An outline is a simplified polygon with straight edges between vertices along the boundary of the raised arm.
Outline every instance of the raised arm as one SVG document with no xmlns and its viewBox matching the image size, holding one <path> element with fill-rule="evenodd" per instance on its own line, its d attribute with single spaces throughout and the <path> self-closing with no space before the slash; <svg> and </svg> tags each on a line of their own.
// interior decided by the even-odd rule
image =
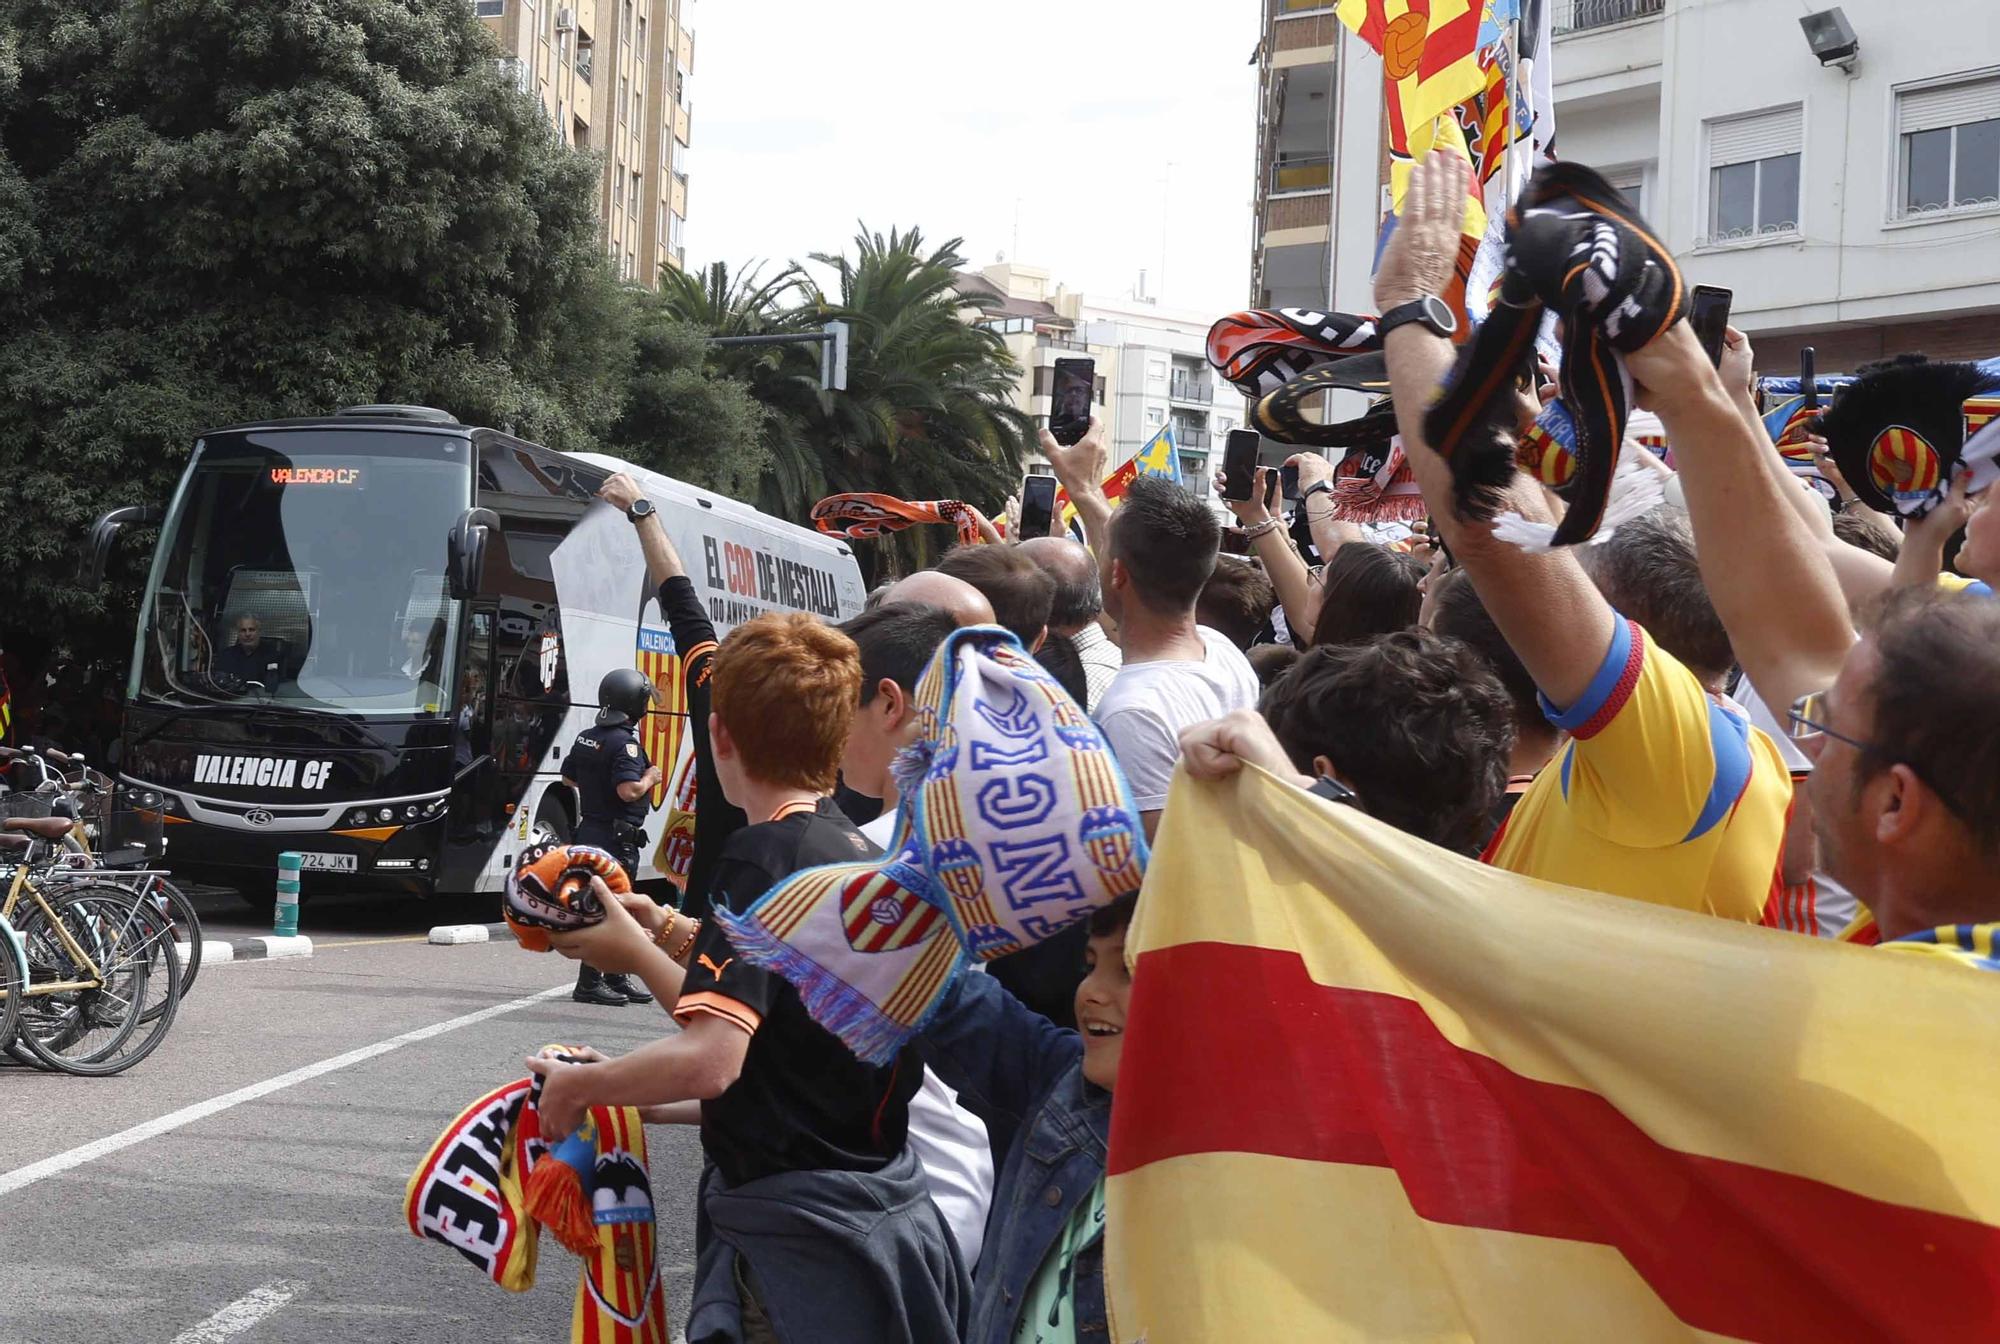
<svg viewBox="0 0 2000 1344">
<path fill-rule="evenodd" d="M 1093 413 L 1086 434 L 1075 445 L 1061 446 L 1045 428 L 1039 434 L 1039 445 L 1083 523 L 1086 540 L 1102 571 L 1108 573 L 1108 530 L 1111 508 L 1101 485 L 1108 472 L 1109 451 L 1105 443 L 1102 421 Z"/>
<path fill-rule="evenodd" d="M 1275 519 L 1264 502 L 1268 479 L 1275 474 L 1273 468 L 1257 467 L 1253 480 L 1252 497 L 1247 501 L 1225 501 L 1250 536 L 1252 548 L 1270 579 L 1297 647 L 1303 648 L 1310 642 L 1316 611 L 1309 572 L 1280 519 Z M 1214 482 L 1218 498 L 1222 493 L 1223 475 L 1219 471 Z"/>
<path fill-rule="evenodd" d="M 1298 482 L 1301 493 L 1299 507 L 1304 511 L 1313 542 L 1323 562 L 1328 562 L 1340 546 L 1349 542 L 1369 540 L 1359 524 L 1335 520 L 1331 491 L 1333 481 L 1333 467 L 1326 457 L 1313 450 L 1293 455 L 1285 464 L 1298 467 Z M 1327 485 L 1327 490 L 1316 489 L 1321 484 Z"/>
<path fill-rule="evenodd" d="M 1566 549 L 1535 555 L 1493 537 L 1491 523 L 1463 519 L 1457 514 L 1450 468 L 1423 438 L 1423 419 L 1452 363 L 1452 345 L 1419 323 L 1406 323 L 1389 332 L 1386 354 L 1403 447 L 1444 542 L 1471 579 L 1490 614 L 1546 697 L 1564 710 L 1585 699 L 1612 643 L 1614 612 Z M 1438 151 L 1413 171 L 1403 217 L 1383 257 L 1374 289 L 1378 313 L 1424 296 L 1441 294 L 1452 277 L 1468 168 L 1463 159 Z M 1517 475 L 1508 506 L 1530 519 L 1545 519 L 1547 511 L 1531 481 Z"/>
<path fill-rule="evenodd" d="M 1681 320 L 1663 336 L 1628 357 L 1628 368 L 1661 418 L 1673 445 L 1704 583 L 1743 668 L 1767 703 L 1782 712 L 1797 696 L 1831 686 L 1855 637 L 1848 607 L 1824 547 L 1785 495 L 1763 427 L 1746 421 L 1686 322 Z"/>
<path fill-rule="evenodd" d="M 639 520 L 636 529 L 648 569 L 649 587 L 657 589 L 670 578 L 685 576 L 685 568 L 656 510 L 650 517 Z M 599 498 L 629 515 L 632 505 L 644 495 L 637 482 L 626 473 L 616 473 L 609 478 L 599 492 Z"/>
</svg>

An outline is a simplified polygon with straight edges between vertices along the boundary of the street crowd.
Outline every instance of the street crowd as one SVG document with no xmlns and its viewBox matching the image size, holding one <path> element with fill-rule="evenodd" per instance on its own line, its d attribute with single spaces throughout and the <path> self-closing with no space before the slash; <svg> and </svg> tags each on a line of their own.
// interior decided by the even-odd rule
<svg viewBox="0 0 2000 1344">
<path fill-rule="evenodd" d="M 1643 344 L 1601 310 L 1558 313 L 1610 332 L 1636 404 L 1658 416 L 1673 454 L 1658 504 L 1573 545 L 1522 544 L 1493 521 L 1558 524 L 1570 500 L 1519 472 L 1468 494 L 1465 442 L 1438 443 L 1428 412 L 1454 370 L 1454 344 L 1425 322 L 1400 322 L 1382 340 L 1400 445 L 1430 521 L 1397 546 L 1336 515 L 1335 465 L 1301 451 L 1293 525 L 1268 506 L 1265 482 L 1230 504 L 1247 556 L 1223 554 L 1225 531 L 1206 502 L 1169 480 L 1140 476 L 1112 506 L 1103 432 L 1042 444 L 1083 532 L 957 546 L 936 566 L 885 585 L 844 625 L 801 614 L 757 617 L 718 642 L 664 526 L 622 475 L 602 495 L 633 520 L 686 670 L 700 804 L 688 887 L 675 907 L 603 889 L 604 921 L 554 938 L 558 949 L 663 1006 L 680 1028 L 621 1058 L 534 1059 L 544 1132 L 568 1133 L 592 1106 L 637 1106 L 648 1122 L 699 1124 L 705 1156 L 691 1340 L 1071 1341 L 1106 1337 L 1104 1171 L 1132 985 L 1124 939 L 1142 894 L 1122 896 L 1027 948 L 955 977 L 939 1005 L 883 1063 L 869 1062 L 821 1023 L 801 986 L 744 953 L 724 925 L 802 869 L 868 861 L 895 844 L 908 748 L 928 731 L 918 691 L 938 652 L 964 627 L 1000 626 L 1088 716 L 1116 761 L 1146 840 L 1157 834 L 1176 773 L 1216 781 L 1254 767 L 1432 844 L 1519 874 L 1803 937 L 1836 937 L 1932 958 L 1939 976 L 2000 968 L 2000 602 L 2000 516 L 1949 462 L 1927 509 L 1874 514 L 1842 484 L 1834 507 L 1785 465 L 1751 397 L 1756 354 L 1732 328 L 1717 366 L 1681 318 L 1676 287 Z M 1447 290 L 1458 249 L 1465 166 L 1442 154 L 1419 165 L 1375 282 L 1376 311 L 1387 314 Z M 1508 367 L 1509 433 L 1524 433 L 1556 386 Z M 628 801 L 656 780 L 614 744 L 608 768 Z"/>
</svg>

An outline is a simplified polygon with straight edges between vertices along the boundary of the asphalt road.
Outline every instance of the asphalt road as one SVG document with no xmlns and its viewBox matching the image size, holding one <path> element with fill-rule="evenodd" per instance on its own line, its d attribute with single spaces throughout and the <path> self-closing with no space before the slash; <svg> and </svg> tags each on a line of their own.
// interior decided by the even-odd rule
<svg viewBox="0 0 2000 1344">
<path fill-rule="evenodd" d="M 522 951 L 510 940 L 454 947 L 427 946 L 423 934 L 440 911 L 418 904 L 352 902 L 306 907 L 301 927 L 317 944 L 311 959 L 239 962 L 205 969 L 164 1044 L 130 1073 L 95 1081 L 0 1068 L 0 1344 L 273 1344 L 277 1341 L 549 1341 L 566 1339 L 577 1262 L 550 1238 L 542 1238 L 538 1284 L 526 1294 L 506 1294 L 447 1248 L 412 1238 L 401 1212 L 406 1180 L 444 1124 L 480 1093 L 521 1074 L 520 1056 L 558 1039 L 621 1053 L 672 1027 L 657 1006 L 603 1009 L 570 1002 L 571 963 Z M 648 1134 L 670 1325 L 683 1323 L 692 1275 L 694 1183 L 701 1161 L 694 1131 L 655 1127 Z M 210 938 L 269 931 L 223 897 L 201 898 Z M 495 1013 L 295 1081 L 283 1075 L 486 1010 Z M 103 1152 L 109 1141 L 143 1125 L 138 1141 Z M 229 1094 L 279 1083 L 245 1100 Z"/>
</svg>

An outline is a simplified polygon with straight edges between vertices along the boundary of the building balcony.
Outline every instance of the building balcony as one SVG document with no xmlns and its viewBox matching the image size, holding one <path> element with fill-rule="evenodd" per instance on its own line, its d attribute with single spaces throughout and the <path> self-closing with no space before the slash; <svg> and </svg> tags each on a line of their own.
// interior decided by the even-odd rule
<svg viewBox="0 0 2000 1344">
<path fill-rule="evenodd" d="M 1213 388 L 1194 383 L 1175 380 L 1170 383 L 1170 400 L 1195 405 L 1208 405 L 1213 403 Z"/>
<path fill-rule="evenodd" d="M 1264 230 L 1267 237 L 1295 230 L 1312 229 L 1326 230 L 1331 224 L 1331 192 L 1322 190 L 1284 195 L 1268 199 L 1265 206 Z M 1301 238 L 1288 241 L 1305 241 Z"/>
<path fill-rule="evenodd" d="M 1183 451 L 1192 450 L 1206 451 L 1210 442 L 1210 436 L 1207 430 L 1196 425 L 1175 423 L 1174 434 L 1177 447 Z"/>
<path fill-rule="evenodd" d="M 1553 29 L 1558 34 L 1585 31 L 1661 15 L 1664 9 L 1664 0 L 1554 0 Z"/>
<path fill-rule="evenodd" d="M 1037 344 L 1062 350 L 1085 351 L 1089 349 L 1087 342 L 1075 333 L 1049 331 L 1037 333 Z"/>
<path fill-rule="evenodd" d="M 1269 188 L 1270 196 L 1309 192 L 1324 192 L 1330 190 L 1333 163 L 1329 155 L 1280 157 L 1272 166 Z"/>
<path fill-rule="evenodd" d="M 1272 26 L 1270 56 L 1273 64 L 1280 67 L 1295 63 L 1300 59 L 1317 59 L 1323 54 L 1330 54 L 1340 26 L 1332 9 L 1323 7 L 1301 13 L 1279 13 Z"/>
</svg>

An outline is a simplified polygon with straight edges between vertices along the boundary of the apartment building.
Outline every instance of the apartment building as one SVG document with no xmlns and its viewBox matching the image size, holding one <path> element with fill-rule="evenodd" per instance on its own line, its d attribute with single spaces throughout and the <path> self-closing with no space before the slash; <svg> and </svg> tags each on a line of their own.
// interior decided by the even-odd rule
<svg viewBox="0 0 2000 1344">
<path fill-rule="evenodd" d="M 1552 55 L 1559 154 L 1600 168 L 1637 201 L 1690 280 L 1734 290 L 1734 322 L 1752 335 L 1765 371 L 1796 369 L 1799 347 L 1812 345 L 1825 372 L 1906 350 L 1959 358 L 2000 354 L 2000 31 L 1985 0 L 1844 0 L 1838 9 L 1859 42 L 1851 60 L 1836 47 L 1816 55 L 1801 27 L 1801 16 L 1827 7 L 1788 0 L 1554 0 L 1557 34 Z M 1342 32 L 1337 59 L 1348 67 L 1335 82 L 1336 150 L 1326 199 L 1332 239 L 1325 277 L 1337 309 L 1369 311 L 1374 243 L 1384 204 L 1380 58 Z M 1281 95 L 1273 153 L 1283 153 L 1296 102 Z M 1271 26 L 1301 21 L 1290 0 L 1266 0 L 1283 8 Z M 1272 191 L 1265 202 L 1275 207 L 1291 193 Z M 1288 278 L 1267 260 L 1262 275 Z"/>
<path fill-rule="evenodd" d="M 500 43 L 503 64 L 524 92 L 536 97 L 563 143 L 603 156 L 599 206 L 605 248 L 624 278 L 653 286 L 663 266 L 684 266 L 683 234 L 689 189 L 685 164 L 692 115 L 686 94 L 694 57 L 694 36 L 681 22 L 681 0 L 472 0 L 475 13 Z"/>
<path fill-rule="evenodd" d="M 1048 422 L 1055 360 L 1088 357 L 1095 361 L 1096 410 L 1110 436 L 1112 466 L 1124 463 L 1141 450 L 1163 426 L 1172 423 L 1184 483 L 1205 498 L 1223 437 L 1243 422 L 1239 399 L 1216 379 L 1205 358 L 1205 337 L 1214 314 L 1165 308 L 1140 298 L 1101 299 L 1062 287 L 1044 269 L 1002 262 L 958 276 L 958 289 L 967 306 L 967 318 L 1000 334 L 1022 370 L 1015 403 L 1041 427 Z M 1050 468 L 1039 453 L 1030 453 L 1029 471 L 1046 474 Z"/>
<path fill-rule="evenodd" d="M 1343 31 L 1328 0 L 1259 0 L 1263 10 L 1261 38 L 1254 54 L 1259 80 L 1250 302 L 1252 306 L 1323 308 L 1327 302 L 1333 254 L 1335 177 L 1333 170 L 1338 120 L 1337 40 Z M 1374 88 L 1380 89 L 1380 65 L 1376 63 Z"/>
</svg>

